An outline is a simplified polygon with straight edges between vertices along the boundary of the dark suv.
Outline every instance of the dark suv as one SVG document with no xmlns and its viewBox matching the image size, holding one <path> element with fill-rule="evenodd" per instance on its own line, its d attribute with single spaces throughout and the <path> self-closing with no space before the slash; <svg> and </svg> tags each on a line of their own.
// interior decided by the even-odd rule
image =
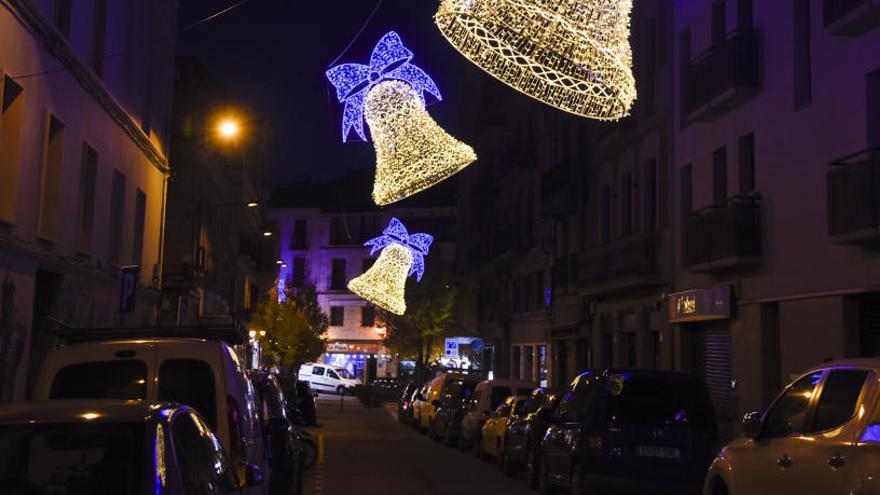
<svg viewBox="0 0 880 495">
<path fill-rule="evenodd" d="M 572 493 L 585 493 L 589 491 L 642 494 L 646 493 L 683 495 L 700 493 L 704 476 L 712 459 L 717 438 L 717 430 L 709 395 L 704 384 L 694 376 L 670 372 L 643 370 L 607 370 L 602 372 L 584 372 L 573 381 L 550 420 L 550 425 L 542 442 L 539 481 L 543 493 L 547 493 L 558 487 L 569 488 Z"/>
<path fill-rule="evenodd" d="M 540 387 L 531 392 L 524 406 L 524 414 L 510 418 L 506 427 L 505 440 L 503 446 L 503 454 L 501 458 L 502 469 L 506 475 L 512 476 L 527 468 L 527 481 L 532 488 L 537 487 L 538 448 L 548 428 L 550 419 L 557 405 L 561 392 L 557 390 Z"/>
<path fill-rule="evenodd" d="M 437 401 L 433 427 L 430 433 L 437 440 L 443 441 L 447 445 L 456 444 L 460 431 L 461 422 L 464 412 L 461 405 L 471 397 L 479 379 L 475 377 L 472 378 L 468 376 L 461 379 L 449 381 L 443 388 Z"/>
</svg>

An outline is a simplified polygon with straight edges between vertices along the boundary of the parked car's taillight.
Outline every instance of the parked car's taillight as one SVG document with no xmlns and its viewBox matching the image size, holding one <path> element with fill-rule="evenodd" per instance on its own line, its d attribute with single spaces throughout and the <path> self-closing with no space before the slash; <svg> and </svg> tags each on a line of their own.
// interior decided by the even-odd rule
<svg viewBox="0 0 880 495">
<path fill-rule="evenodd" d="M 242 420 L 238 404 L 232 396 L 227 396 L 228 419 L 230 431 L 230 451 L 231 457 L 234 463 L 238 464 L 245 461 L 243 436 Z"/>
</svg>

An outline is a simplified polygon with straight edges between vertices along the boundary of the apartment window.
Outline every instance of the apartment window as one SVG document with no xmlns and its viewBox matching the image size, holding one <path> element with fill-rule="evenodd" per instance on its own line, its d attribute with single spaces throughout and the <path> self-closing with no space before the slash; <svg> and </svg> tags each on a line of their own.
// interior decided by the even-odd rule
<svg viewBox="0 0 880 495">
<path fill-rule="evenodd" d="M 344 290 L 346 287 L 346 259 L 332 259 L 331 289 L 338 290 Z"/>
<path fill-rule="evenodd" d="M 40 206 L 38 231 L 41 238 L 48 240 L 55 240 L 57 233 L 59 196 L 60 192 L 60 179 L 63 151 L 64 124 L 53 115 L 49 115 L 46 141 L 41 173 Z"/>
<path fill-rule="evenodd" d="M 600 218 L 601 231 L 600 232 L 600 240 L 601 244 L 606 244 L 610 242 L 611 230 L 611 199 L 610 186 L 602 186 L 601 193 Z"/>
<path fill-rule="evenodd" d="M 344 306 L 331 306 L 330 311 L 330 326 L 344 326 Z"/>
<path fill-rule="evenodd" d="M 100 77 L 103 73 L 105 57 L 105 42 L 107 14 L 107 0 L 96 0 L 95 4 L 93 32 L 93 44 L 92 57 L 94 73 Z"/>
<path fill-rule="evenodd" d="M 135 204 L 134 229 L 132 255 L 132 265 L 142 266 L 143 249 L 145 225 L 146 205 L 146 195 L 142 190 L 138 188 L 136 193 Z"/>
<path fill-rule="evenodd" d="M 293 230 L 291 240 L 291 249 L 300 250 L 304 250 L 308 249 L 307 236 L 307 224 L 306 220 L 296 220 L 293 226 Z"/>
<path fill-rule="evenodd" d="M 712 7 L 712 42 L 713 46 L 721 46 L 724 41 L 726 33 L 726 6 L 724 0 L 713 0 Z"/>
<path fill-rule="evenodd" d="M 122 263 L 120 263 L 125 204 L 125 188 L 126 180 L 125 175 L 118 170 L 113 170 L 111 197 L 111 208 L 109 222 L 109 240 L 108 257 L 110 264 L 118 266 Z"/>
<path fill-rule="evenodd" d="M 622 181 L 621 196 L 621 230 L 624 235 L 631 233 L 633 229 L 632 221 L 633 183 L 631 174 L 625 174 Z"/>
<path fill-rule="evenodd" d="M 727 183 L 727 151 L 725 146 L 716 150 L 713 154 L 713 203 L 720 204 L 725 202 L 728 196 Z"/>
<path fill-rule="evenodd" d="M 80 175 L 76 246 L 77 251 L 83 254 L 90 254 L 94 223 L 94 206 L 98 158 L 98 153 L 88 145 L 84 145 L 82 154 Z"/>
<path fill-rule="evenodd" d="M 810 0 L 793 0 L 793 51 L 794 105 L 796 109 L 802 108 L 810 103 L 812 98 L 811 47 L 811 21 Z"/>
<path fill-rule="evenodd" d="M 293 270 L 291 283 L 294 288 L 302 288 L 305 284 L 305 258 L 301 257 L 295 257 L 293 260 Z"/>
<path fill-rule="evenodd" d="M 513 346 L 512 351 L 512 377 L 516 380 L 522 379 L 521 371 L 521 352 L 522 350 L 520 346 Z"/>
<path fill-rule="evenodd" d="M 653 230 L 657 224 L 657 161 L 653 159 L 646 162 L 645 169 L 645 187 L 644 191 L 645 211 L 645 215 L 644 226 L 645 230 Z"/>
<path fill-rule="evenodd" d="M 10 224 L 14 223 L 15 217 L 15 204 L 20 144 L 23 110 L 23 88 L 9 77 L 3 77 L 2 96 L 2 107 L 0 107 L 0 221 Z"/>
<path fill-rule="evenodd" d="M 71 20 L 72 0 L 55 0 L 55 23 L 56 27 L 63 36 L 68 39 L 70 38 Z"/>
<path fill-rule="evenodd" d="M 867 134 L 868 132 L 867 141 L 869 147 L 874 148 L 880 147 L 880 69 L 868 74 L 866 81 Z"/>
<path fill-rule="evenodd" d="M 367 305 L 362 307 L 361 316 L 361 326 L 366 327 L 371 327 L 375 325 L 375 309 L 373 305 Z"/>
<path fill-rule="evenodd" d="M 739 138 L 739 192 L 744 194 L 756 190 L 755 181 L 755 153 L 754 134 L 750 133 Z"/>
</svg>

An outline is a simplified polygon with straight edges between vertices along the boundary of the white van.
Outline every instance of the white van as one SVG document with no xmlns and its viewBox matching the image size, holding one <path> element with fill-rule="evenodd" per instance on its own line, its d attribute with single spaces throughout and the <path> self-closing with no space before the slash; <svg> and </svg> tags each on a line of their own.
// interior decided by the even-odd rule
<svg viewBox="0 0 880 495">
<path fill-rule="evenodd" d="M 360 380 L 350 375 L 344 368 L 332 365 L 317 363 L 308 363 L 301 365 L 298 380 L 310 383 L 311 387 L 319 391 L 333 391 L 341 396 L 346 390 L 361 384 Z"/>
</svg>

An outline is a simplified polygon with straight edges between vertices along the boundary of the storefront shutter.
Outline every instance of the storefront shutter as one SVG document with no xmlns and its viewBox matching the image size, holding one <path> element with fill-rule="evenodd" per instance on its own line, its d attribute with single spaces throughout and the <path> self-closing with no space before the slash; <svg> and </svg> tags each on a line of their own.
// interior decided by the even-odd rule
<svg viewBox="0 0 880 495">
<path fill-rule="evenodd" d="M 731 343 L 729 325 L 706 325 L 702 332 L 704 357 L 703 377 L 710 394 L 718 421 L 730 421 L 736 419 L 736 405 L 734 391 L 731 385 L 732 376 L 731 367 Z"/>
</svg>

